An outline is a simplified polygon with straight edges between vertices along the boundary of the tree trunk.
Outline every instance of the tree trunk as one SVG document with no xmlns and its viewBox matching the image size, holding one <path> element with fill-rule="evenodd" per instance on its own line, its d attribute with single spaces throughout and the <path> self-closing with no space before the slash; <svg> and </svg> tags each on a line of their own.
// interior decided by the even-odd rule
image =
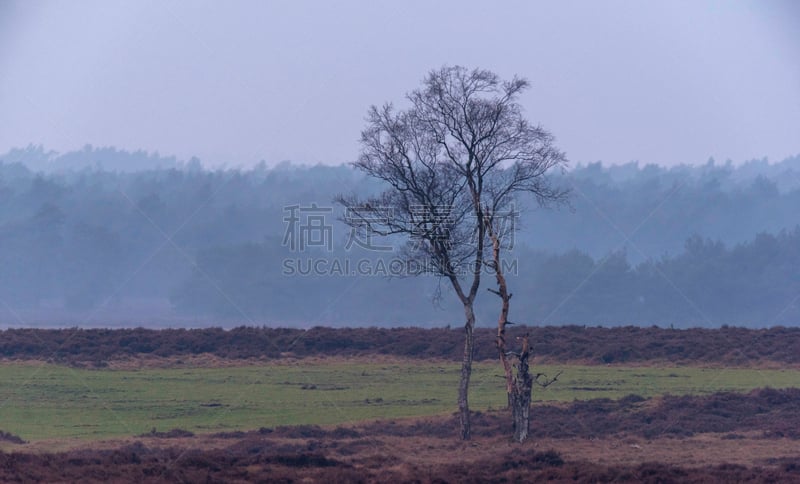
<svg viewBox="0 0 800 484">
<path fill-rule="evenodd" d="M 525 441 L 528 437 L 530 425 L 530 412 L 533 378 L 530 374 L 528 361 L 529 357 L 529 338 L 527 334 L 523 338 L 523 345 L 517 366 L 517 374 L 514 380 L 512 390 L 510 397 L 514 430 L 513 437 L 515 441 L 520 443 Z"/>
<path fill-rule="evenodd" d="M 468 393 L 471 374 L 474 349 L 474 339 L 473 332 L 475 321 L 475 316 L 471 302 L 464 305 L 466 318 L 465 329 L 465 342 L 458 396 L 458 405 L 460 417 L 461 440 L 469 440 L 471 437 L 471 431 L 470 414 L 468 400 Z"/>
</svg>

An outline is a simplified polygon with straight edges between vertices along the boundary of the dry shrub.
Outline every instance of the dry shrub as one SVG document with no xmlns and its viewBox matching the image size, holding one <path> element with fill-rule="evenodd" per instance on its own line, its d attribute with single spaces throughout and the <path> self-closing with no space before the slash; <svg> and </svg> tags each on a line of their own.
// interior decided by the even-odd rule
<svg viewBox="0 0 800 484">
<path fill-rule="evenodd" d="M 4 431 L 0 431 L 0 441 L 8 442 L 18 444 L 24 444 L 27 442 L 20 437 L 14 434 Z"/>
<path fill-rule="evenodd" d="M 158 360 L 187 358 L 196 364 L 203 358 L 211 364 L 222 364 L 217 360 L 249 360 L 329 356 L 348 357 L 384 355 L 422 359 L 439 358 L 459 360 L 462 352 L 463 335 L 461 330 L 440 328 L 335 328 L 316 327 L 308 330 L 258 327 L 239 327 L 228 330 L 219 328 L 150 330 L 146 329 L 8 329 L 0 332 L 0 357 L 17 360 L 53 359 L 71 365 L 103 367 L 112 362 L 133 358 L 150 358 Z M 533 352 L 539 360 L 608 363 L 658 362 L 746 365 L 768 362 L 784 364 L 800 364 L 800 328 L 743 329 L 737 328 L 672 330 L 655 327 L 643 328 L 630 326 L 609 328 L 576 326 L 538 327 L 515 326 L 509 332 L 508 339 L 530 332 Z M 494 332 L 491 328 L 476 328 L 476 360 L 495 360 Z"/>
</svg>

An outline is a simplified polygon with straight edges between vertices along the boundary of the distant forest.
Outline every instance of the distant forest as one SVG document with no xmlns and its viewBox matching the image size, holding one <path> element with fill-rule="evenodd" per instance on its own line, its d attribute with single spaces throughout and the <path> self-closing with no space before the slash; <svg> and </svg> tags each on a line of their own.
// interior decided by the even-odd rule
<svg viewBox="0 0 800 484">
<path fill-rule="evenodd" d="M 266 324 L 272 326 L 458 326 L 461 312 L 446 286 L 429 276 L 390 278 L 384 273 L 360 275 L 338 272 L 313 275 L 287 274 L 287 261 L 325 260 L 328 271 L 334 262 L 367 260 L 371 268 L 398 256 L 396 251 L 370 251 L 351 243 L 348 229 L 338 220 L 343 210 L 331 202 L 338 193 L 374 191 L 381 188 L 346 166 L 257 165 L 250 169 L 205 169 L 197 158 L 184 162 L 150 153 L 91 147 L 61 155 L 34 146 L 0 155 L 0 324 L 7 326 L 154 326 Z M 780 162 L 715 163 L 668 168 L 638 163 L 605 166 L 599 163 L 573 166 L 566 174 L 555 173 L 556 182 L 572 190 L 570 206 L 539 210 L 531 200 L 518 200 L 520 230 L 506 259 L 513 265 L 511 321 L 529 325 L 658 325 L 674 327 L 736 325 L 758 327 L 800 324 L 800 155 Z M 293 221 L 297 212 L 323 215 L 329 242 L 298 248 Z M 497 299 L 487 292 L 477 305 L 480 326 L 490 326 L 496 321 Z M 483 287 L 494 287 L 493 277 L 486 276 Z"/>
</svg>

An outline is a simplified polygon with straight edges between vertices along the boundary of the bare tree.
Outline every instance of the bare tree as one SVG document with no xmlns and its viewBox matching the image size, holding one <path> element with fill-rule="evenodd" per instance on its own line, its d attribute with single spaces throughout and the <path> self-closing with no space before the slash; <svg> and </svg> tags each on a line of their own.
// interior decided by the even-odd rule
<svg viewBox="0 0 800 484">
<path fill-rule="evenodd" d="M 358 230 L 387 236 L 399 234 L 406 237 L 401 256 L 423 272 L 435 274 L 448 280 L 463 306 L 465 315 L 465 339 L 458 399 L 461 439 L 470 439 L 470 420 L 468 396 L 474 350 L 475 302 L 486 260 L 487 221 L 510 203 L 516 192 L 531 192 L 541 202 L 561 199 L 565 193 L 551 186 L 544 174 L 565 162 L 564 155 L 554 147 L 550 133 L 525 121 L 517 97 L 529 84 L 518 77 L 506 82 L 490 71 L 457 67 L 445 67 L 428 73 L 422 87 L 406 95 L 411 107 L 398 112 L 389 104 L 369 109 L 367 125 L 361 136 L 362 152 L 354 167 L 386 183 L 387 189 L 377 196 L 364 199 L 354 196 L 338 198 L 347 210 L 345 221 Z"/>
</svg>

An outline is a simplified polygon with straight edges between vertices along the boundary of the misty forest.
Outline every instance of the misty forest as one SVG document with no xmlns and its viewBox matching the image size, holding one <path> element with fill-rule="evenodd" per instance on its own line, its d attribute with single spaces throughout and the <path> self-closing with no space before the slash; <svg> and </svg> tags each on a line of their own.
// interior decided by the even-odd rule
<svg viewBox="0 0 800 484">
<path fill-rule="evenodd" d="M 533 482 L 687 484 L 800 482 L 800 16 L 800 1 L 367 2 L 188 1 L 150 2 L 90 0 L 79 2 L 0 0 L 0 482 L 129 483 L 436 483 Z"/>
<path fill-rule="evenodd" d="M 259 165 L 252 169 L 205 169 L 197 158 L 184 162 L 150 153 L 88 147 L 60 155 L 32 145 L 0 156 L 0 293 L 6 304 L 0 311 L 7 323 L 16 314 L 40 326 L 91 325 L 162 326 L 263 324 L 297 326 L 442 326 L 454 323 L 454 299 L 434 276 L 410 277 L 377 259 L 391 260 L 395 254 L 353 243 L 354 233 L 341 221 L 343 209 L 332 202 L 341 192 L 377 192 L 377 183 L 346 166 Z M 518 196 L 514 222 L 518 227 L 506 263 L 516 298 L 515 312 L 522 324 L 649 325 L 682 327 L 730 325 L 760 327 L 791 324 L 800 318 L 798 266 L 800 262 L 800 156 L 773 163 L 758 159 L 738 165 L 710 160 L 703 165 L 668 168 L 642 163 L 577 165 L 554 175 L 554 183 L 572 191 L 568 205 L 541 209 L 531 200 Z M 294 228 L 287 221 L 292 207 L 309 208 L 314 204 L 324 219 L 326 240 L 315 246 L 295 247 L 286 239 L 306 223 L 301 210 Z M 492 325 L 496 314 L 491 294 L 480 294 L 476 307 L 478 326 Z M 369 261 L 357 275 L 354 261 Z"/>
</svg>

